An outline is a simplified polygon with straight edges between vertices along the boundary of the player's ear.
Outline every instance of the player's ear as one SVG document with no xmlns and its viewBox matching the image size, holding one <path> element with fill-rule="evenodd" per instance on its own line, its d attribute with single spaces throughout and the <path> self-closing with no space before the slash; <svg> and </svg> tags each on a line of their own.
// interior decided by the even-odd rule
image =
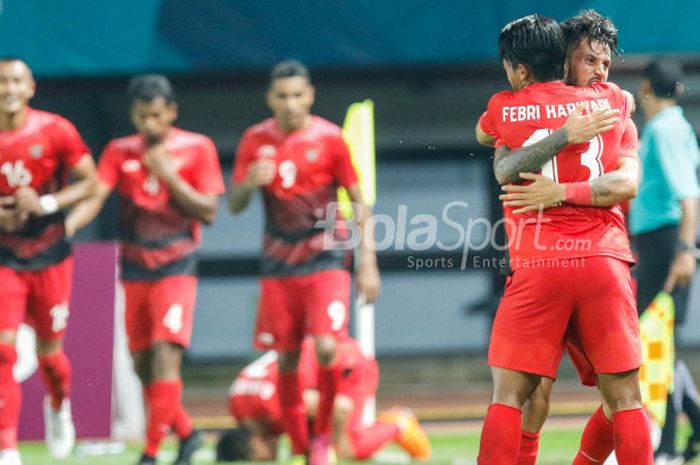
<svg viewBox="0 0 700 465">
<path fill-rule="evenodd" d="M 528 82 L 532 80 L 532 74 L 531 69 L 527 65 L 520 63 L 516 66 L 516 70 L 520 79 L 520 82 Z"/>
</svg>

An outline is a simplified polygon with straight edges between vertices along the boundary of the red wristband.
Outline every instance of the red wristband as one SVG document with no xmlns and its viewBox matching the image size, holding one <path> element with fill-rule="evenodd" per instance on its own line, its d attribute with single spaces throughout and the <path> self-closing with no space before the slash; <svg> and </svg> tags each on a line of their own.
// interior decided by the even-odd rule
<svg viewBox="0 0 700 465">
<path fill-rule="evenodd" d="M 592 205 L 592 185 L 588 182 L 577 182 L 573 183 L 565 183 L 565 188 L 566 198 L 565 202 L 570 204 L 588 206 Z"/>
</svg>

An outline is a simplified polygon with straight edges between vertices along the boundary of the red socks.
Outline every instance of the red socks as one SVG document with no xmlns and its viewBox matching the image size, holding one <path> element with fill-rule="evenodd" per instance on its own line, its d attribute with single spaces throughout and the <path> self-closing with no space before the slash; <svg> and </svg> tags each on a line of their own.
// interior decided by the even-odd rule
<svg viewBox="0 0 700 465">
<path fill-rule="evenodd" d="M 146 435 L 147 441 L 144 453 L 150 456 L 155 457 L 159 448 L 161 441 L 169 431 L 175 419 L 176 414 L 181 407 L 182 384 L 180 380 L 155 380 L 146 391 L 148 395 L 149 414 L 148 414 Z"/>
<path fill-rule="evenodd" d="M 531 433 L 523 430 L 521 433 L 520 449 L 518 455 L 516 465 L 535 465 L 538 453 L 539 439 L 540 435 L 539 432 L 535 433 Z"/>
<path fill-rule="evenodd" d="M 17 448 L 17 431 L 21 401 L 21 390 L 20 386 L 15 379 L 12 370 L 13 366 L 17 359 L 17 354 L 14 346 L 6 343 L 0 343 L 0 449 Z"/>
<path fill-rule="evenodd" d="M 613 423 L 605 417 L 601 405 L 593 414 L 588 421 L 583 432 L 579 450 L 572 464 L 573 465 L 599 465 L 603 463 L 611 453 L 614 447 L 613 436 Z"/>
<path fill-rule="evenodd" d="M 620 465 L 653 465 L 653 449 L 651 443 L 647 416 L 642 408 L 619 411 L 613 414 L 613 420 L 612 425 L 616 456 L 617 460 Z"/>
<path fill-rule="evenodd" d="M 278 392 L 283 425 L 291 441 L 292 449 L 294 455 L 302 455 L 307 453 L 309 446 L 309 434 L 306 416 L 306 410 L 303 401 L 297 372 L 292 372 L 288 373 L 279 373 L 278 378 Z"/>
<path fill-rule="evenodd" d="M 319 366 L 318 379 L 319 403 L 318 412 L 314 422 L 314 433 L 316 436 L 325 435 L 329 435 L 331 431 L 333 409 L 336 391 L 341 373 L 338 363 L 331 366 Z"/>
<path fill-rule="evenodd" d="M 58 410 L 60 407 L 64 398 L 69 397 L 70 392 L 71 372 L 71 365 L 62 348 L 50 354 L 38 357 L 42 377 L 48 389 L 51 399 L 51 405 L 54 410 Z"/>
<path fill-rule="evenodd" d="M 503 404 L 495 403 L 490 405 L 482 429 L 479 454 L 477 461 L 478 465 L 512 465 L 516 463 L 520 448 L 521 434 L 521 410 Z"/>
<path fill-rule="evenodd" d="M 352 435 L 352 445 L 354 453 L 355 460 L 367 460 L 385 445 L 399 437 L 401 433 L 400 428 L 395 424 L 378 422 L 369 427 L 361 429 L 357 433 Z"/>
</svg>

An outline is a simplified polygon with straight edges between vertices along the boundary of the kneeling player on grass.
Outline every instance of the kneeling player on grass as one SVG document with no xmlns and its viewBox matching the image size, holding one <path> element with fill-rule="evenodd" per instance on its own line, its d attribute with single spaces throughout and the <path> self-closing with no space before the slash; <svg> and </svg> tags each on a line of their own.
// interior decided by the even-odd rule
<svg viewBox="0 0 700 465">
<path fill-rule="evenodd" d="M 408 409 L 396 407 L 380 415 L 375 423 L 366 427 L 360 424 L 365 402 L 375 394 L 378 381 L 378 368 L 375 360 L 364 356 L 355 340 L 348 338 L 338 342 L 338 363 L 342 374 L 333 409 L 333 434 L 340 459 L 368 460 L 375 452 L 394 440 L 414 458 L 427 459 L 431 453 L 431 445 L 414 416 Z M 246 367 L 236 378 L 229 391 L 229 405 L 232 416 L 237 420 L 239 427 L 224 434 L 217 447 L 217 457 L 219 461 L 249 460 L 256 461 L 275 460 L 279 438 L 284 432 L 277 393 L 278 369 L 276 352 L 270 351 Z M 316 361 L 312 339 L 308 338 L 303 342 L 299 370 L 304 400 L 309 415 L 312 419 L 318 408 L 318 392 L 316 388 L 318 365 Z"/>
</svg>

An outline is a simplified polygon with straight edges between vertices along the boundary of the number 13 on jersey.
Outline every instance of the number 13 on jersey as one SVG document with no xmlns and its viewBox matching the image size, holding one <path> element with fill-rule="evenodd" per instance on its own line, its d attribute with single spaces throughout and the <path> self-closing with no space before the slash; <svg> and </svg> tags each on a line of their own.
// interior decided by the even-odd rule
<svg viewBox="0 0 700 465">
<path fill-rule="evenodd" d="M 601 136 L 598 135 L 589 141 L 589 145 L 587 149 L 580 154 L 580 164 L 588 168 L 590 173 L 588 179 L 590 181 L 599 177 L 604 173 L 604 168 L 601 159 L 603 151 L 603 141 Z M 559 182 L 559 166 L 557 160 L 556 155 L 541 168 L 541 174 L 551 179 L 555 182 Z M 553 129 L 544 128 L 536 130 L 523 144 L 524 147 L 531 145 L 542 140 L 552 133 Z"/>
</svg>

